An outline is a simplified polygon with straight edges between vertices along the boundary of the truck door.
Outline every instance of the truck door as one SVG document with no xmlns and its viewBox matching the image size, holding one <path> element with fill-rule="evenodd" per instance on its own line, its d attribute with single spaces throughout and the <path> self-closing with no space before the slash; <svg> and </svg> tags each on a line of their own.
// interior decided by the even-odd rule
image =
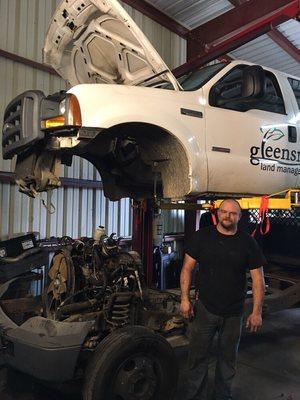
<svg viewBox="0 0 300 400">
<path fill-rule="evenodd" d="M 266 79 L 266 96 L 253 106 L 238 100 L 242 95 L 242 70 L 248 66 L 244 64 L 235 66 L 215 83 L 207 84 L 204 88 L 209 103 L 206 112 L 206 147 L 208 162 L 208 188 L 209 192 L 226 193 L 260 194 L 273 193 L 296 185 L 297 179 L 296 169 L 300 170 L 300 152 L 297 151 L 299 140 L 289 133 L 289 121 L 293 114 L 290 102 L 286 102 L 275 74 L 265 69 Z"/>
<path fill-rule="evenodd" d="M 290 126 L 294 124 L 294 134 L 298 135 L 297 136 L 297 139 L 300 138 L 300 79 L 290 78 L 288 78 L 288 81 L 293 93 L 292 94 L 292 101 L 294 109 L 294 117 L 293 117 L 290 122 Z"/>
</svg>

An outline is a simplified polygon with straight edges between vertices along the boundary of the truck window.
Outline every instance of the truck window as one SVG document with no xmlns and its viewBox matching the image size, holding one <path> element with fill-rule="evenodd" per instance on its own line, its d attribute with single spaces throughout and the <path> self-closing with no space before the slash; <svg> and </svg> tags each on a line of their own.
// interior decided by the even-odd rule
<svg viewBox="0 0 300 400">
<path fill-rule="evenodd" d="M 248 105 L 235 99 L 242 97 L 242 71 L 247 65 L 241 65 L 234 68 L 214 85 L 211 89 L 209 101 L 210 105 L 218 107 L 243 112 L 250 110 Z M 265 71 L 266 77 L 266 94 L 263 100 L 262 100 L 251 107 L 253 109 L 257 109 L 274 113 L 285 114 L 285 109 L 283 97 L 277 80 L 274 74 L 268 71 Z M 225 100 L 231 99 L 235 101 L 223 103 Z"/>
<path fill-rule="evenodd" d="M 300 81 L 293 78 L 288 78 L 288 80 L 291 86 L 297 101 L 298 107 L 300 110 Z"/>
</svg>

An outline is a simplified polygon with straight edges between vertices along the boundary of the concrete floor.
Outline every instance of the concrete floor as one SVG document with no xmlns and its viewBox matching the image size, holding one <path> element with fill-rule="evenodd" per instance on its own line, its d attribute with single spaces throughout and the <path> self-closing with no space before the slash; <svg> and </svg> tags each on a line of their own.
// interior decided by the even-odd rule
<svg viewBox="0 0 300 400">
<path fill-rule="evenodd" d="M 259 333 L 253 334 L 243 331 L 239 354 L 237 374 L 233 386 L 233 400 L 300 400 L 300 309 L 293 309 L 275 313 L 265 317 L 263 327 Z M 214 361 L 212 361 L 209 372 L 210 390 L 212 392 L 214 368 Z M 183 362 L 187 356 L 182 355 Z M 182 378 L 179 384 L 182 384 Z"/>
<path fill-rule="evenodd" d="M 239 357 L 238 370 L 234 387 L 234 393 L 236 400 L 271 400 L 275 399 L 290 400 L 300 400 L 300 309 L 295 309 L 278 312 L 265 317 L 263 329 L 257 334 L 245 334 L 242 338 Z"/>
<path fill-rule="evenodd" d="M 234 400 L 300 400 L 300 309 L 293 309 L 276 313 L 265 317 L 263 329 L 257 335 L 244 332 L 241 343 L 239 357 L 238 370 L 233 389 Z M 0 400 L 80 400 L 80 396 L 76 394 L 68 395 L 47 388 L 23 374 L 8 373 L 8 385 L 0 391 Z M 187 353 L 186 348 L 181 348 L 176 351 L 181 370 L 180 377 L 184 371 Z M 210 385 L 212 388 L 213 361 L 210 368 Z M 182 385 L 182 378 L 178 383 Z"/>
</svg>

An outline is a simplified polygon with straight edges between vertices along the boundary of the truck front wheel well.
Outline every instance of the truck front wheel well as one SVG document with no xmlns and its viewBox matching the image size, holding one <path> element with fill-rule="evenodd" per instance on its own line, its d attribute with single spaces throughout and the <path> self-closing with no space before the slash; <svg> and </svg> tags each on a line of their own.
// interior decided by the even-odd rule
<svg viewBox="0 0 300 400">
<path fill-rule="evenodd" d="M 157 194 L 166 198 L 182 198 L 190 192 L 189 165 L 187 154 L 182 144 L 173 134 L 158 126 L 142 123 L 128 123 L 115 126 L 100 133 L 89 145 L 85 147 L 83 156 L 93 163 L 100 173 L 103 183 L 105 194 L 112 199 L 116 199 L 127 196 L 135 198 L 153 196 L 155 181 L 157 182 Z"/>
</svg>

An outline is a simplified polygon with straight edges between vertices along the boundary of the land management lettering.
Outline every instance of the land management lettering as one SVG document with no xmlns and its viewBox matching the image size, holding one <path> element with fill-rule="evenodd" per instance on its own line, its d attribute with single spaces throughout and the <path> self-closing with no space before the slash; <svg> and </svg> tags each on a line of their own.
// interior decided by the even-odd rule
<svg viewBox="0 0 300 400">
<path fill-rule="evenodd" d="M 286 135 L 281 130 L 277 128 L 265 129 L 261 128 L 260 130 L 263 135 L 261 146 L 252 146 L 250 149 L 250 161 L 252 165 L 260 165 L 261 170 L 275 172 L 292 174 L 296 176 L 300 175 L 300 151 L 276 146 L 276 144 Z"/>
</svg>

